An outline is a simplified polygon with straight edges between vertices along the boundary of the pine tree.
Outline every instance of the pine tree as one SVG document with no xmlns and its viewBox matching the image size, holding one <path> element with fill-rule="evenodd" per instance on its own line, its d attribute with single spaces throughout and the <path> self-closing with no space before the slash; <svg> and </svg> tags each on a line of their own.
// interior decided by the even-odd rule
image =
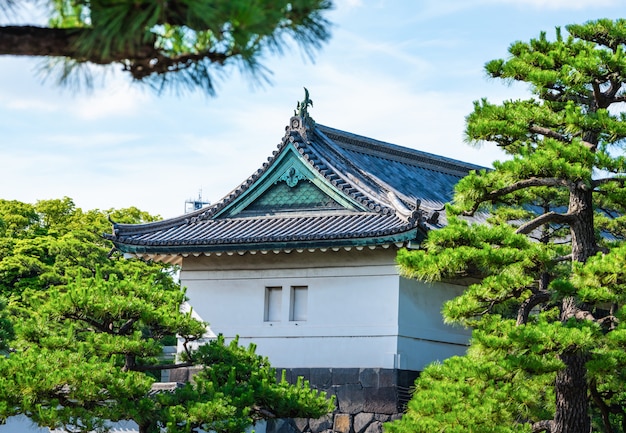
<svg viewBox="0 0 626 433">
<path fill-rule="evenodd" d="M 524 431 L 562 433 L 614 432 L 626 428 L 625 339 L 624 232 L 626 217 L 626 159 L 621 155 L 626 135 L 626 56 L 626 20 L 601 20 L 567 26 L 565 35 L 557 28 L 555 41 L 543 34 L 528 42 L 515 42 L 509 48 L 510 58 L 491 61 L 485 65 L 489 77 L 530 84 L 532 98 L 493 104 L 484 99 L 475 103 L 474 110 L 467 118 L 466 137 L 473 143 L 494 142 L 511 157 L 490 169 L 472 173 L 458 184 L 448 227 L 430 234 L 423 250 L 402 252 L 398 258 L 405 276 L 433 280 L 468 278 L 473 281 L 463 295 L 444 306 L 445 320 L 474 327 L 469 355 L 428 368 L 418 386 L 405 419 L 389 426 L 391 432 L 420 431 Z M 453 401 L 445 408 L 428 408 L 427 399 L 445 386 L 447 400 L 461 399 L 470 392 L 487 396 L 468 411 L 467 402 Z M 483 212 L 489 215 L 488 225 L 473 224 L 471 217 Z"/>
<path fill-rule="evenodd" d="M 39 425 L 76 432 L 106 431 L 111 421 L 132 420 L 137 422 L 140 433 L 207 431 L 230 433 L 243 431 L 255 421 L 272 417 L 319 417 L 332 410 L 335 403 L 302 382 L 295 386 L 279 380 L 267 359 L 256 354 L 253 346 L 245 348 L 219 338 L 195 350 L 189 345 L 203 336 L 208 325 L 181 311 L 181 305 L 186 299 L 184 290 L 173 280 L 170 265 L 123 259 L 100 234 L 111 227 L 106 214 L 119 221 L 134 223 L 153 220 L 152 216 L 135 209 L 84 212 L 75 207 L 71 199 L 41 201 L 34 205 L 0 199 L 0 288 L 9 301 L 7 305 L 0 299 L 0 422 L 12 415 L 23 414 Z M 162 370 L 193 366 L 201 368 L 193 382 L 159 391 L 152 388 Z M 176 362 L 161 359 L 163 344 L 179 337 L 184 352 Z"/>
<path fill-rule="evenodd" d="M 0 55 L 47 57 L 50 61 L 48 67 L 59 74 L 59 81 L 72 84 L 83 75 L 89 84 L 91 70 L 84 65 L 118 65 L 135 79 L 149 84 L 158 90 L 172 87 L 178 89 L 199 89 L 211 95 L 215 92 L 214 76 L 231 64 L 259 79 L 267 78 L 266 72 L 260 62 L 260 58 L 271 53 L 280 53 L 295 42 L 309 55 L 330 38 L 329 23 L 322 14 L 332 7 L 330 0 L 281 0 L 277 1 L 257 0 L 188 0 L 163 1 L 142 0 L 48 0 L 35 3 L 38 8 L 45 6 L 51 11 L 48 26 L 10 25 L 0 27 Z M 0 12 L 12 18 L 21 3 L 10 0 L 0 0 Z"/>
</svg>

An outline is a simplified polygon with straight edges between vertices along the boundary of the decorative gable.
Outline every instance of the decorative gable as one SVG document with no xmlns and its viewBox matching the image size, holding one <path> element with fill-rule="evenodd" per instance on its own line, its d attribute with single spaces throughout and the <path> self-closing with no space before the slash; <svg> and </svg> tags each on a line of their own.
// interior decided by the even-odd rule
<svg viewBox="0 0 626 433">
<path fill-rule="evenodd" d="M 289 144 L 284 148 L 256 184 L 218 214 L 215 218 L 225 218 L 268 215 L 295 212 L 354 211 L 364 211 L 364 207 L 345 195 L 302 160 L 302 156 L 293 145 Z"/>
<path fill-rule="evenodd" d="M 255 215 L 262 215 L 273 214 L 278 212 L 301 211 L 340 210 L 344 208 L 336 201 L 308 180 L 289 185 L 288 181 L 278 183 L 274 185 L 264 193 L 256 200 L 238 214 L 238 216 Z"/>
</svg>

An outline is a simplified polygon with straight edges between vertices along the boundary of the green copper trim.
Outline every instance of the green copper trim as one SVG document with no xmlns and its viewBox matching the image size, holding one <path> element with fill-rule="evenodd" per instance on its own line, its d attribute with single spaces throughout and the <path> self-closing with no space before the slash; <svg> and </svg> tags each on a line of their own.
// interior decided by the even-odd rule
<svg viewBox="0 0 626 433">
<path fill-rule="evenodd" d="M 306 176 L 299 171 L 295 166 L 291 166 L 279 179 L 280 181 L 284 181 L 288 186 L 292 188 L 296 186 L 300 180 L 306 179 Z"/>
<path fill-rule="evenodd" d="M 316 240 L 272 241 L 260 243 L 240 243 L 220 244 L 192 245 L 188 244 L 182 245 L 161 245 L 157 246 L 145 245 L 116 244 L 117 248 L 124 253 L 151 254 L 177 254 L 209 252 L 244 251 L 272 250 L 279 249 L 294 249 L 346 247 L 359 247 L 378 246 L 386 244 L 412 242 L 420 243 L 425 237 L 425 233 L 416 227 L 406 232 L 386 236 L 340 239 Z"/>
<path fill-rule="evenodd" d="M 306 200 L 311 200 L 315 195 L 309 186 L 304 188 L 300 184 L 307 182 L 318 191 L 319 206 L 305 207 L 312 210 L 345 209 L 353 211 L 369 211 L 365 207 L 344 194 L 331 184 L 315 170 L 308 165 L 292 143 L 288 143 L 279 156 L 273 161 L 272 165 L 254 184 L 231 203 L 215 215 L 213 218 L 217 219 L 221 217 L 233 217 L 247 210 L 266 209 L 272 204 L 272 193 L 278 207 L 272 208 L 272 213 L 285 212 L 304 209 Z M 290 188 L 294 188 L 293 203 L 289 204 L 278 197 L 284 197 L 285 193 L 277 187 L 279 183 L 284 183 Z M 294 192 L 308 188 L 306 198 Z"/>
<path fill-rule="evenodd" d="M 254 216 L 272 214 L 277 212 L 297 211 L 304 212 L 312 210 L 318 211 L 329 210 L 342 210 L 344 208 L 307 179 L 291 186 L 286 182 L 279 182 L 273 185 L 248 206 L 239 213 L 238 216 Z"/>
</svg>

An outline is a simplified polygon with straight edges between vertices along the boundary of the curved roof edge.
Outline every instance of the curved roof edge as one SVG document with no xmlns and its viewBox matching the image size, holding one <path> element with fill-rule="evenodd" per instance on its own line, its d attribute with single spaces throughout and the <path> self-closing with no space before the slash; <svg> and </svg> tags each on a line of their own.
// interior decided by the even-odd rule
<svg viewBox="0 0 626 433">
<path fill-rule="evenodd" d="M 471 170 L 486 169 L 479 166 L 365 137 L 314 123 L 310 117 L 293 115 L 277 148 L 256 171 L 216 203 L 190 213 L 160 221 L 141 224 L 113 224 L 113 233 L 104 235 L 122 252 L 134 254 L 159 254 L 174 255 L 191 253 L 301 249 L 337 247 L 360 247 L 421 241 L 429 230 L 445 224 L 445 215 L 439 220 L 444 204 L 450 200 L 452 185 Z M 337 223 L 352 230 L 339 233 L 333 229 L 323 217 L 310 214 L 304 218 L 314 219 L 306 228 L 311 235 L 306 238 L 294 234 L 299 226 L 284 215 L 274 215 L 273 223 L 258 223 L 252 236 L 250 219 L 245 221 L 243 215 L 228 214 L 228 209 L 241 204 L 245 197 L 258 196 L 267 179 L 276 177 L 273 171 L 285 164 L 281 160 L 287 150 L 310 168 L 325 186 L 355 202 L 373 222 L 366 226 L 355 223 L 347 217 Z M 437 191 L 437 195 L 424 206 L 420 207 L 422 196 L 410 196 L 416 189 L 412 183 L 403 182 L 403 173 L 409 173 L 423 181 L 417 191 Z M 394 171 L 381 177 L 382 164 L 394 166 Z M 373 166 L 364 164 L 376 159 L 383 162 Z"/>
<path fill-rule="evenodd" d="M 139 245 L 119 242 L 109 237 L 121 252 L 136 254 L 174 254 L 214 252 L 279 250 L 316 249 L 332 248 L 373 247 L 390 244 L 406 244 L 410 242 L 420 242 L 425 236 L 425 232 L 416 227 L 402 233 L 384 236 L 374 236 L 361 238 L 339 239 L 323 239 L 304 241 L 299 240 L 289 241 L 274 241 L 262 242 L 209 244 L 153 245 Z"/>
</svg>

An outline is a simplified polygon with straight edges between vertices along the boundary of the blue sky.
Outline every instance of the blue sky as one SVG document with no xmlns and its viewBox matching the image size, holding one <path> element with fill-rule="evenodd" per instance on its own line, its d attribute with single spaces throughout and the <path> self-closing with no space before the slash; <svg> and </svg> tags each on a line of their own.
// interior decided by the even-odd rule
<svg viewBox="0 0 626 433">
<path fill-rule="evenodd" d="M 326 16 L 334 23 L 333 36 L 311 62 L 297 47 L 281 56 L 265 58 L 265 65 L 273 72 L 271 83 L 260 88 L 231 69 L 219 80 L 217 97 L 210 98 L 198 93 L 179 96 L 157 95 L 111 69 L 106 74 L 105 84 L 97 86 L 91 93 L 76 93 L 57 87 L 52 79 L 41 81 L 41 60 L 0 57 L 0 198 L 33 203 L 41 199 L 71 197 L 81 209 L 135 207 L 166 218 L 182 214 L 185 200 L 201 193 L 204 199 L 216 202 L 262 165 L 280 141 L 289 118 L 307 87 L 315 106 L 309 112 L 318 123 L 408 147 L 488 166 L 502 155 L 491 144 L 474 149 L 463 142 L 464 117 L 472 110 L 472 102 L 485 96 L 493 101 L 529 96 L 525 87 L 520 85 L 509 86 L 486 78 L 482 68 L 486 61 L 507 56 L 507 47 L 515 40 L 528 40 L 544 30 L 553 38 L 555 27 L 604 17 L 617 18 L 626 15 L 622 0 L 336 0 L 335 9 Z"/>
</svg>

